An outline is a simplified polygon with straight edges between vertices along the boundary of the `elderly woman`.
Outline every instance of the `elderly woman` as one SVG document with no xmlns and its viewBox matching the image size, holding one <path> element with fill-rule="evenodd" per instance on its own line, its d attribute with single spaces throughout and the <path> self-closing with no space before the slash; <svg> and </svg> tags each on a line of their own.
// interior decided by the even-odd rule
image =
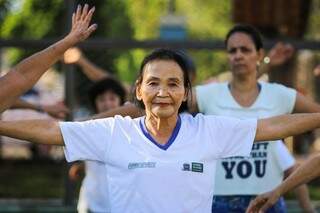
<svg viewBox="0 0 320 213">
<path fill-rule="evenodd" d="M 83 160 L 99 161 L 105 164 L 106 170 L 106 180 L 108 184 L 111 212 L 210 212 L 212 200 L 214 179 L 217 159 L 232 156 L 249 156 L 254 141 L 271 140 L 282 138 L 320 127 L 320 114 L 300 114 L 279 116 L 267 119 L 255 120 L 257 119 L 245 120 L 215 116 L 205 116 L 200 114 L 195 117 L 185 113 L 181 113 L 187 105 L 186 100 L 191 87 L 186 68 L 185 62 L 181 56 L 174 51 L 161 49 L 153 52 L 143 60 L 140 70 L 140 74 L 136 82 L 135 94 L 138 102 L 145 108 L 146 116 L 134 119 L 118 116 L 111 118 L 81 122 L 58 122 L 50 120 L 37 120 L 0 122 L 0 134 L 37 143 L 65 146 L 65 154 L 68 161 Z"/>
</svg>

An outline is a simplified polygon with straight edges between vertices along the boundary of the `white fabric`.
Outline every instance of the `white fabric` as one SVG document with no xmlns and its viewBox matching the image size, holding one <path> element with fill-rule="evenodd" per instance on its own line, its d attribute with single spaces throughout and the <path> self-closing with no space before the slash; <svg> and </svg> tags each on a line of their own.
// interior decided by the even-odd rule
<svg viewBox="0 0 320 213">
<path fill-rule="evenodd" d="M 254 195 L 269 191 L 282 182 L 283 178 L 283 172 L 287 169 L 294 165 L 294 159 L 282 142 L 278 141 L 270 143 L 266 142 L 254 144 L 251 154 L 251 158 L 232 158 L 220 160 L 217 166 L 215 185 L 215 195 Z M 228 87 L 228 83 L 215 83 L 196 87 L 196 94 L 199 111 L 207 115 L 218 115 L 231 116 L 239 118 L 262 118 L 291 113 L 294 107 L 296 96 L 296 91 L 278 84 L 270 83 L 260 82 L 261 88 L 260 93 L 254 103 L 249 107 L 243 107 L 238 104 L 233 97 Z"/>
<path fill-rule="evenodd" d="M 60 126 L 65 144 L 65 156 L 68 161 L 81 160 L 92 160 L 104 162 L 106 169 L 106 181 L 108 185 L 108 197 L 110 201 L 111 212 L 131 213 L 138 212 L 210 212 L 213 192 L 213 183 L 217 159 L 222 157 L 239 156 L 249 156 L 256 130 L 256 119 L 242 120 L 217 116 L 208 116 L 198 115 L 194 117 L 188 114 L 181 114 L 181 127 L 174 141 L 167 150 L 160 149 L 144 135 L 138 122 L 145 117 L 134 119 L 118 116 L 110 118 L 84 122 L 61 122 Z"/>
<path fill-rule="evenodd" d="M 106 169 L 105 164 L 97 161 L 85 161 L 85 172 L 86 174 L 81 186 L 77 208 L 79 213 L 88 212 L 88 208 L 92 212 L 106 213 L 110 212 L 110 205 L 108 202 L 108 186 L 106 182 Z"/>
</svg>

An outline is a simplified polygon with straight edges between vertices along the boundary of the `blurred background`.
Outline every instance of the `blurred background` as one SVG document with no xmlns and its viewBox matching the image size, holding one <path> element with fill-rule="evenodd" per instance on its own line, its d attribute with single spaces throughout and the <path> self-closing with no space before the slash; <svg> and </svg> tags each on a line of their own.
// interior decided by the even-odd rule
<svg viewBox="0 0 320 213">
<path fill-rule="evenodd" d="M 229 29 L 236 23 L 246 23 L 254 25 L 263 35 L 267 51 L 278 41 L 289 42 L 296 50 L 294 55 L 289 61 L 269 72 L 269 80 L 292 87 L 320 102 L 320 78 L 312 71 L 320 61 L 320 0 L 187 0 L 96 0 L 0 0 L 0 70 L 2 75 L 22 59 L 46 47 L 67 33 L 70 28 L 70 17 L 76 5 L 86 3 L 97 8 L 92 21 L 98 24 L 98 29 L 88 40 L 79 45 L 84 55 L 92 62 L 129 85 L 134 82 L 140 63 L 147 52 L 158 47 L 172 47 L 186 50 L 194 59 L 197 69 L 197 84 L 209 80 L 215 81 L 224 80 L 228 69 L 226 54 L 224 50 L 224 38 Z M 59 147 L 36 146 L 2 137 L 0 145 L 0 212 L 74 212 L 79 183 L 70 181 L 67 176 L 68 166 L 64 159 L 63 150 Z M 51 104 L 63 101 L 72 111 L 66 119 L 71 120 L 89 115 L 90 109 L 86 94 L 92 83 L 75 65 L 60 62 L 53 66 L 30 91 L 21 98 L 36 104 Z M 320 150 L 320 134 L 315 132 L 286 140 L 288 147 L 301 161 L 311 153 Z M 2 114 L 2 120 L 38 118 L 50 117 L 48 115 L 30 110 L 12 109 Z M 315 204 L 320 200 L 320 179 L 309 183 L 311 197 Z M 290 205 L 291 212 L 299 212 L 294 201 Z M 290 193 L 286 199 L 294 199 Z M 293 147 L 292 140 L 298 140 Z"/>
</svg>

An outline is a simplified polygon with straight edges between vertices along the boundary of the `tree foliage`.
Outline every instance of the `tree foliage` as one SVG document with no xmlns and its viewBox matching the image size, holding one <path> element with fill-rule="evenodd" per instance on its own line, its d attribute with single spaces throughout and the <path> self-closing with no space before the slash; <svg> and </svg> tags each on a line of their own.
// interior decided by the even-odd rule
<svg viewBox="0 0 320 213">
<path fill-rule="evenodd" d="M 175 14 L 178 15 L 184 16 L 186 20 L 188 38 L 196 40 L 205 39 L 222 39 L 232 24 L 230 17 L 231 15 L 231 1 L 229 0 L 224 1 L 216 0 L 202 0 L 204 1 L 190 0 L 186 1 L 182 0 L 175 0 L 176 10 Z M 134 30 L 134 38 L 139 40 L 148 39 L 156 39 L 159 35 L 160 21 L 161 17 L 167 15 L 168 11 L 168 0 L 156 0 L 158 1 L 146 0 L 137 1 L 131 0 L 127 0 L 128 13 Z M 211 51 L 189 51 L 194 59 L 198 69 L 198 80 L 199 82 L 210 76 L 214 75 L 227 70 L 225 54 Z M 145 50 L 139 50 L 134 52 L 135 58 L 138 62 L 133 63 L 137 66 L 146 52 Z"/>
</svg>

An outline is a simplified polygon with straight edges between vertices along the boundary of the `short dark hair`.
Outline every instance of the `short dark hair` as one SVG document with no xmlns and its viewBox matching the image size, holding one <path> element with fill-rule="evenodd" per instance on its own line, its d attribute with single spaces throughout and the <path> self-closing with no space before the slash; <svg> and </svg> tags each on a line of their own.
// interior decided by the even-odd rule
<svg viewBox="0 0 320 213">
<path fill-rule="evenodd" d="M 185 60 L 186 64 L 186 68 L 189 74 L 196 74 L 196 67 L 194 62 L 192 58 L 183 50 L 176 50 L 177 54 L 180 54 L 183 59 Z"/>
<path fill-rule="evenodd" d="M 97 97 L 105 92 L 110 91 L 114 93 L 119 96 L 121 103 L 121 105 L 123 105 L 125 101 L 126 95 L 126 91 L 125 89 L 119 81 L 113 78 L 105 78 L 95 83 L 90 87 L 89 92 L 89 96 L 90 102 L 93 108 L 97 111 L 95 102 Z"/>
<path fill-rule="evenodd" d="M 232 28 L 230 29 L 225 38 L 225 43 L 224 41 L 226 48 L 229 39 L 234 33 L 238 33 L 238 32 L 247 34 L 252 40 L 255 46 L 256 50 L 264 49 L 263 48 L 263 43 L 261 35 L 257 29 L 250 25 L 246 24 L 237 24 Z"/>
<path fill-rule="evenodd" d="M 184 52 L 182 56 L 182 52 L 177 50 L 166 49 L 160 48 L 162 49 L 157 49 L 153 51 L 144 58 L 141 64 L 138 76 L 136 82 L 134 90 L 134 101 L 138 107 L 145 109 L 144 103 L 136 98 L 136 87 L 141 83 L 143 79 L 144 67 L 149 63 L 156 60 L 168 60 L 176 62 L 179 66 L 183 72 L 184 84 L 187 94 L 191 94 L 191 88 L 192 88 L 188 73 L 189 72 L 188 67 L 188 63 L 185 56 L 187 56 Z M 181 105 L 179 109 L 179 113 L 180 112 L 188 111 L 188 105 L 187 101 L 184 101 Z"/>
</svg>

